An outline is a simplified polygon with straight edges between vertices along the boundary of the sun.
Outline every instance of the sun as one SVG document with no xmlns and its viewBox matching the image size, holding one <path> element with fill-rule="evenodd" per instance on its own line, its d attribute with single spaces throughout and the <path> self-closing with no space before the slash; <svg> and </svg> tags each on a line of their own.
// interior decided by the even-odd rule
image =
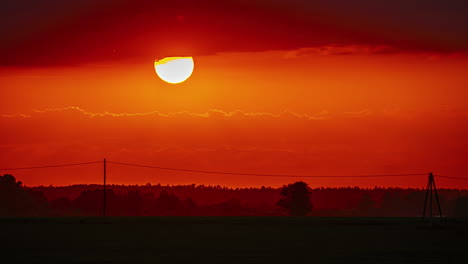
<svg viewBox="0 0 468 264">
<path fill-rule="evenodd" d="M 167 57 L 161 60 L 155 60 L 154 64 L 155 70 L 158 76 L 163 80 L 169 83 L 174 84 L 181 83 L 185 81 L 190 77 L 193 72 L 194 68 L 194 61 L 192 57 Z"/>
</svg>

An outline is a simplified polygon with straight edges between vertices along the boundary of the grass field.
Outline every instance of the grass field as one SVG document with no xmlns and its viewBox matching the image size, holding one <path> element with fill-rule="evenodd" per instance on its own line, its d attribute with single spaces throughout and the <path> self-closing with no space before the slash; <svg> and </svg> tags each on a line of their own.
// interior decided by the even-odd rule
<svg viewBox="0 0 468 264">
<path fill-rule="evenodd" d="M 198 263 L 468 263 L 468 221 L 450 220 L 443 226 L 432 226 L 417 219 L 405 218 L 326 218 L 260 217 L 172 217 L 116 218 L 1 218 L 0 247 L 2 259 L 12 260 L 3 263 Z"/>
</svg>

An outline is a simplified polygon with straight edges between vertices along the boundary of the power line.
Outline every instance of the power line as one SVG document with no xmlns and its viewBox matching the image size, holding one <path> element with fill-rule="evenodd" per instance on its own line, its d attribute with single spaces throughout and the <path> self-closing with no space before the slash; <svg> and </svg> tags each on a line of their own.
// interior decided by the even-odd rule
<svg viewBox="0 0 468 264">
<path fill-rule="evenodd" d="M 445 176 L 439 175 L 435 175 L 433 176 L 445 178 L 455 179 L 464 180 L 468 180 L 468 178 L 457 177 Z"/>
<path fill-rule="evenodd" d="M 164 170 L 179 171 L 200 173 L 209 174 L 237 175 L 249 176 L 270 177 L 282 177 L 305 178 L 340 178 L 363 177 L 393 177 L 414 176 L 418 176 L 427 175 L 427 173 L 397 174 L 392 174 L 370 175 L 310 175 L 295 175 L 273 174 L 247 173 L 236 172 L 216 171 L 208 171 L 202 170 L 186 169 L 165 167 L 145 165 L 119 162 L 107 161 L 109 163 L 120 165 L 138 167 L 157 169 Z"/>
<path fill-rule="evenodd" d="M 156 166 L 121 162 L 107 161 L 109 163 L 126 166 L 140 167 L 147 168 L 165 170 L 210 174 L 233 175 L 249 176 L 268 177 L 280 177 L 303 178 L 356 178 L 379 177 L 395 177 L 418 176 L 427 175 L 427 173 L 414 173 L 392 174 L 381 174 L 359 175 L 299 175 L 277 174 L 250 173 L 238 172 L 216 171 L 198 170 Z M 93 161 L 91 162 L 73 163 L 53 165 L 37 166 L 28 167 L 6 168 L 1 168 L 0 171 L 26 170 L 31 169 L 38 169 L 51 168 L 64 167 L 85 165 L 92 164 L 102 163 L 104 161 Z M 463 180 L 468 180 L 468 178 L 446 176 L 440 175 L 435 175 L 433 176 L 444 178 Z"/>
<path fill-rule="evenodd" d="M 28 167 L 10 168 L 4 168 L 0 169 L 0 171 L 6 171 L 19 170 L 36 169 L 51 168 L 62 167 L 75 166 L 91 164 L 102 163 L 102 161 L 95 161 L 93 162 L 74 163 L 66 164 L 52 165 L 40 166 Z"/>
</svg>

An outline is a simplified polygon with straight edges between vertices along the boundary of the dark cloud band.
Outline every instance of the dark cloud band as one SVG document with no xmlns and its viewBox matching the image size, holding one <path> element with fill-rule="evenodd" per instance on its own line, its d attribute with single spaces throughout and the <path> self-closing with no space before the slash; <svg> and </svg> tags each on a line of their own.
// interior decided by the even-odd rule
<svg viewBox="0 0 468 264">
<path fill-rule="evenodd" d="M 277 49 L 294 49 L 335 45 L 363 45 L 384 46 L 408 51 L 455 52 L 468 51 L 468 5 L 463 1 L 454 0 L 376 1 L 366 0 L 348 1 L 342 0 L 294 1 L 223 1 L 205 0 L 197 1 L 185 0 L 163 1 L 134 0 L 94 1 L 89 0 L 75 1 L 31 1 L 6 1 L 0 3 L 0 32 L 2 39 L 0 46 L 0 65 L 68 65 L 106 61 L 140 61 L 165 56 L 200 55 L 234 51 L 257 51 Z"/>
</svg>

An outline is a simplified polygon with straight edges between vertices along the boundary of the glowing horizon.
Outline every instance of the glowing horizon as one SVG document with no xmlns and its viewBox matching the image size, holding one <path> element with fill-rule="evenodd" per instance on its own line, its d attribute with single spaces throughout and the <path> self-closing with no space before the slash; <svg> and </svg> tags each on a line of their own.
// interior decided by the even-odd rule
<svg viewBox="0 0 468 264">
<path fill-rule="evenodd" d="M 93 1 L 67 1 L 53 8 L 46 3 L 42 9 L 18 3 L 1 10 L 15 15 L 4 16 L 6 28 L 3 33 L 0 66 L 0 168 L 99 160 L 105 157 L 110 160 L 159 165 L 167 167 L 277 174 L 313 175 L 386 174 L 405 172 L 426 172 L 455 177 L 468 177 L 466 162 L 468 155 L 468 107 L 466 103 L 466 86 L 468 79 L 468 35 L 462 21 L 466 20 L 464 9 L 442 1 L 436 5 L 413 3 L 409 6 L 403 1 L 363 1 L 358 5 L 349 1 L 264 1 L 141 1 L 135 0 L 96 5 Z M 113 183 L 141 183 L 157 181 L 170 184 L 187 183 L 233 186 L 278 186 L 287 182 L 280 178 L 223 177 L 127 170 L 114 171 L 109 167 Z M 29 185 L 62 184 L 92 180 L 97 172 L 84 167 L 71 171 L 17 171 L 18 178 Z M 348 181 L 337 179 L 309 179 L 310 186 L 374 185 L 424 187 L 420 180 L 405 178 Z M 468 187 L 468 182 L 440 180 L 440 187 Z"/>
</svg>

